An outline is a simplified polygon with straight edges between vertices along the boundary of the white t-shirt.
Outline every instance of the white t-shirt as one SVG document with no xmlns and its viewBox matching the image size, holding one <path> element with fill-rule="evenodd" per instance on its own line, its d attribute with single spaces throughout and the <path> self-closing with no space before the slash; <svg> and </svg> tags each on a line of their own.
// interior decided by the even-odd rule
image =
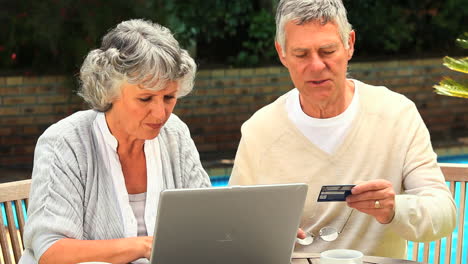
<svg viewBox="0 0 468 264">
<path fill-rule="evenodd" d="M 136 218 L 138 227 L 137 236 L 147 236 L 147 231 L 144 219 L 144 215 L 146 202 L 146 192 L 142 193 L 134 194 L 129 194 L 129 199 L 130 205 Z"/>
<path fill-rule="evenodd" d="M 357 85 L 351 102 L 344 112 L 337 116 L 323 119 L 311 117 L 304 113 L 300 104 L 299 92 L 296 88 L 288 92 L 287 98 L 285 106 L 288 114 L 288 118 L 292 121 L 305 137 L 309 139 L 314 144 L 324 151 L 330 154 L 342 143 L 357 113 L 359 102 Z"/>
</svg>

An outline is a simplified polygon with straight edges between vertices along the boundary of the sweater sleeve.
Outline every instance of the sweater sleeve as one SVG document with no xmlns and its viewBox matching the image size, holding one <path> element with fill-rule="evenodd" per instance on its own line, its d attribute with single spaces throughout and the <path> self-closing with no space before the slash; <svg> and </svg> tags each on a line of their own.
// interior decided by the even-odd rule
<svg viewBox="0 0 468 264">
<path fill-rule="evenodd" d="M 29 199 L 28 218 L 24 237 L 25 247 L 31 249 L 37 261 L 47 249 L 58 240 L 64 238 L 68 238 L 83 239 L 83 198 L 84 190 L 83 186 L 79 180 L 79 170 L 77 158 L 77 153 L 72 150 L 67 142 L 56 128 L 52 127 L 38 139 L 35 151 L 34 166 L 33 170 L 31 191 Z"/>
<path fill-rule="evenodd" d="M 436 240 L 448 235 L 453 231 L 456 223 L 456 208 L 450 191 L 446 186 L 444 177 L 437 163 L 436 156 L 431 146 L 429 133 L 413 102 L 407 109 L 405 116 L 400 119 L 406 124 L 401 124 L 401 131 L 408 142 L 404 161 L 403 176 L 403 189 L 404 193 L 396 196 L 395 207 L 395 216 L 391 225 L 402 237 L 408 240 L 420 242 L 426 242 Z"/>
<path fill-rule="evenodd" d="M 255 153 L 248 147 L 252 148 L 253 142 L 249 142 L 248 127 L 248 121 L 241 127 L 242 135 L 237 151 L 235 158 L 234 164 L 231 175 L 229 181 L 229 185 L 251 185 L 255 184 L 253 169 L 254 158 L 251 154 Z"/>
</svg>

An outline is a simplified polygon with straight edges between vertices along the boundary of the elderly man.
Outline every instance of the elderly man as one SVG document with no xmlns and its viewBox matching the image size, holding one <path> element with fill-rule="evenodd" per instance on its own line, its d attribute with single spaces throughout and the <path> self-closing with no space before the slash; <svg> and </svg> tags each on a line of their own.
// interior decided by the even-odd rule
<svg viewBox="0 0 468 264">
<path fill-rule="evenodd" d="M 345 248 L 361 250 L 364 254 L 406 259 L 406 241 L 429 241 L 438 239 L 451 233 L 456 223 L 456 208 L 436 160 L 436 155 L 432 148 L 428 131 L 413 102 L 402 95 L 391 91 L 385 87 L 368 85 L 357 80 L 346 78 L 348 61 L 352 58 L 356 36 L 347 20 L 345 8 L 340 0 L 281 0 L 278 6 L 276 17 L 276 50 L 283 65 L 288 69 L 295 88 L 254 114 L 242 127 L 242 136 L 230 181 L 230 185 L 241 185 L 304 182 L 309 184 L 309 191 L 298 234 L 298 238 L 306 238 L 296 245 L 296 251 L 319 252 L 334 248 Z M 346 202 L 316 202 L 322 185 L 356 184 Z"/>
</svg>

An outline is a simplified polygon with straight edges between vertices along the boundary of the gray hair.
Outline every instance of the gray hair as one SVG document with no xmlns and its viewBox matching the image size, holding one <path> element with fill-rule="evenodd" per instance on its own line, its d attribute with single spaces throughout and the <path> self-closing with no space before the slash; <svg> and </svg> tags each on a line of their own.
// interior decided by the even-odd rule
<svg viewBox="0 0 468 264">
<path fill-rule="evenodd" d="M 122 22 L 106 34 L 103 38 L 101 47 L 89 52 L 81 67 L 80 74 L 80 80 L 81 84 L 78 93 L 93 109 L 104 112 L 112 108 L 112 103 L 120 94 L 121 85 L 125 82 L 133 84 L 141 84 L 144 88 L 156 91 L 166 88 L 168 82 L 173 81 L 178 82 L 177 98 L 188 94 L 192 90 L 196 71 L 195 63 L 186 50 L 180 48 L 177 41 L 168 29 L 158 24 L 143 20 L 136 19 Z"/>
<path fill-rule="evenodd" d="M 346 10 L 341 0 L 281 0 L 277 7 L 276 20 L 276 37 L 275 39 L 281 46 L 284 55 L 285 51 L 285 44 L 286 40 L 285 31 L 285 26 L 287 22 L 294 21 L 298 26 L 313 21 L 317 21 L 323 24 L 330 22 L 338 24 L 339 33 L 342 41 L 347 50 L 349 47 L 348 40 L 350 32 L 352 31 L 352 27 L 347 19 Z"/>
</svg>

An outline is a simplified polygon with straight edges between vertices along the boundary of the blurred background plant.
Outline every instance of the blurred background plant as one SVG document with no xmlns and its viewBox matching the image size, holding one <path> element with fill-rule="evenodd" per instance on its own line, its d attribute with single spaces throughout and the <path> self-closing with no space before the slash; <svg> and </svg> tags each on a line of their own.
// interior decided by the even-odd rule
<svg viewBox="0 0 468 264">
<path fill-rule="evenodd" d="M 356 52 L 355 56 L 369 57 L 374 58 L 373 54 L 381 56 L 406 58 L 442 56 L 448 52 L 461 52 L 453 47 L 453 41 L 460 33 L 468 30 L 468 11 L 466 0 L 394 0 L 390 1 L 370 0 L 343 0 L 348 12 L 348 18 L 357 34 Z"/>
<path fill-rule="evenodd" d="M 458 81 L 448 77 L 445 77 L 439 84 L 434 86 L 435 90 L 438 94 L 457 97 L 468 98 L 468 83 L 467 79 Z M 466 74 L 468 74 L 468 57 L 465 57 L 458 59 L 447 56 L 443 58 L 444 63 L 442 64 L 452 70 Z M 465 32 L 460 38 L 456 39 L 456 43 L 461 47 L 468 50 L 468 32 Z"/>
<path fill-rule="evenodd" d="M 247 37 L 242 42 L 242 50 L 240 50 L 236 56 L 229 56 L 228 61 L 232 64 L 238 66 L 245 66 L 262 64 L 260 62 L 270 62 L 277 56 L 273 44 L 275 33 L 275 19 L 273 13 L 262 8 L 258 13 L 252 15 L 247 31 Z"/>
<path fill-rule="evenodd" d="M 200 68 L 260 66 L 278 64 L 273 44 L 275 31 L 274 14 L 278 0 L 192 0 L 188 1 L 166 0 L 112 0 L 40 0 L 1 1 L 0 20 L 0 75 L 21 72 L 28 74 L 59 72 L 76 73 L 85 56 L 90 50 L 98 47 L 101 38 L 106 31 L 121 21 L 132 18 L 143 18 L 152 20 L 168 27 L 175 33 L 177 40 L 195 56 Z M 463 51 L 454 50 L 450 40 L 456 38 L 458 33 L 468 31 L 468 11 L 465 0 L 394 0 L 390 2 L 383 0 L 343 0 L 348 12 L 349 19 L 357 33 L 356 51 L 354 60 L 370 60 L 388 57 L 394 58 L 435 57 L 447 54 L 462 55 Z"/>
<path fill-rule="evenodd" d="M 189 1 L 166 1 L 164 7 L 167 15 L 161 22 L 170 28 L 174 33 L 180 42 L 191 51 L 192 55 L 198 55 L 203 58 L 213 59 L 212 55 L 217 53 L 222 50 L 221 54 L 230 54 L 239 50 L 240 44 L 232 40 L 240 37 L 244 32 L 254 8 L 253 1 L 249 0 L 238 0 L 234 1 L 216 0 L 191 0 Z M 154 21 L 160 21 L 156 17 Z"/>
</svg>

